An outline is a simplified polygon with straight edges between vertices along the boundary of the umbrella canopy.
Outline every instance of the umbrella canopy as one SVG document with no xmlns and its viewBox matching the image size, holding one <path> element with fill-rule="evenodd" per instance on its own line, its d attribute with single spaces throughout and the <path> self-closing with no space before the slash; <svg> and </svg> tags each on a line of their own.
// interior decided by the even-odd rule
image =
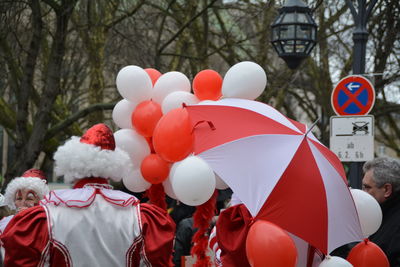
<svg viewBox="0 0 400 267">
<path fill-rule="evenodd" d="M 337 156 L 317 140 L 304 124 L 289 119 L 269 105 L 255 101 L 240 99 L 225 99 L 218 101 L 204 101 L 200 105 L 186 106 L 194 129 L 195 145 L 194 152 L 208 163 L 216 173 L 227 183 L 249 210 L 253 217 L 270 221 L 309 243 L 326 254 L 346 243 L 362 240 L 363 236 L 355 206 L 349 190 L 343 166 Z M 200 123 L 205 121 L 210 123 Z"/>
</svg>

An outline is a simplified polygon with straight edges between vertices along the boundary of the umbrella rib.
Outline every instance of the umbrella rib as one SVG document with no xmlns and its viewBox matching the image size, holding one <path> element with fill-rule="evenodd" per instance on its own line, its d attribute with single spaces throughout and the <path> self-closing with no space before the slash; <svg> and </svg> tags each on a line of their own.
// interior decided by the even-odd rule
<svg viewBox="0 0 400 267">
<path fill-rule="evenodd" d="M 320 119 L 321 118 L 317 118 L 317 119 L 311 126 L 306 133 L 305 136 L 306 137 L 309 132 L 313 129 Z"/>
</svg>

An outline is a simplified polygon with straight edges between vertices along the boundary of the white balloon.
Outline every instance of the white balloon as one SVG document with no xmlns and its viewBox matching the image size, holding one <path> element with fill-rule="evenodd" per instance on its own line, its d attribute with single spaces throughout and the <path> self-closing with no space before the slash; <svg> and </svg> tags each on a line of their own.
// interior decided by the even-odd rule
<svg viewBox="0 0 400 267">
<path fill-rule="evenodd" d="M 366 238 L 376 232 L 379 228 L 381 224 L 382 220 L 382 211 L 380 206 L 376 199 L 368 193 L 358 189 L 351 189 L 351 193 L 355 204 L 364 237 Z"/>
<path fill-rule="evenodd" d="M 128 153 L 131 159 L 134 168 L 139 168 L 142 161 L 145 157 L 151 153 L 150 148 L 145 138 L 137 133 L 134 129 L 120 129 L 114 133 L 114 135 L 116 146 Z"/>
<path fill-rule="evenodd" d="M 351 263 L 344 259 L 340 257 L 334 256 L 328 256 L 320 263 L 319 267 L 353 267 L 353 265 Z"/>
<path fill-rule="evenodd" d="M 192 206 L 197 206 L 206 202 L 213 194 L 215 190 L 215 176 L 213 171 L 205 161 L 199 157 L 195 156 L 188 156 L 177 165 L 173 172 L 173 174 L 170 178 L 173 190 L 178 199 L 185 204 Z"/>
<path fill-rule="evenodd" d="M 265 72 L 263 68 L 259 65 L 253 62 L 248 61 L 244 61 L 236 64 L 229 69 L 225 75 L 223 80 L 222 89 L 222 94 L 224 98 L 241 98 L 246 99 L 253 100 L 260 96 L 264 90 L 267 83 L 267 77 Z"/>
<path fill-rule="evenodd" d="M 172 71 L 173 72 L 168 72 L 160 76 L 154 85 L 152 99 L 160 104 L 161 104 L 166 96 L 171 93 L 175 91 L 181 91 L 190 92 L 191 84 L 187 76 L 180 72 Z"/>
<path fill-rule="evenodd" d="M 161 184 L 163 184 L 165 193 L 170 197 L 174 199 L 178 199 L 172 187 L 171 178 L 174 174 L 177 167 L 183 161 L 181 161 L 173 163 L 170 169 L 169 177 Z"/>
<path fill-rule="evenodd" d="M 125 128 L 132 129 L 131 115 L 135 109 L 137 105 L 137 103 L 126 100 L 127 99 L 123 99 L 117 103 L 114 108 L 112 114 L 112 118 L 116 125 L 121 128 Z"/>
<path fill-rule="evenodd" d="M 164 99 L 161 106 L 163 114 L 167 113 L 171 110 L 177 108 L 181 108 L 183 103 L 187 104 L 188 105 L 194 105 L 198 103 L 199 103 L 199 99 L 193 94 L 185 91 L 176 91 L 167 95 Z"/>
<path fill-rule="evenodd" d="M 169 177 L 168 179 L 174 175 L 176 169 L 182 161 L 177 162 L 173 163 L 170 169 Z"/>
<path fill-rule="evenodd" d="M 174 199 L 177 199 L 177 197 L 174 192 L 172 186 L 170 179 L 171 178 L 168 178 L 162 182 L 164 188 L 165 194 Z"/>
<path fill-rule="evenodd" d="M 229 186 L 223 181 L 221 177 L 220 177 L 215 173 L 214 172 L 215 176 L 216 184 L 216 189 L 223 190 L 229 188 Z"/>
<path fill-rule="evenodd" d="M 139 103 L 145 100 L 150 100 L 152 93 L 152 83 L 151 79 L 145 70 L 137 66 L 133 65 L 129 65 L 121 69 L 118 74 L 116 80 L 116 84 L 118 92 L 126 99 L 134 102 Z"/>
<path fill-rule="evenodd" d="M 147 182 L 143 177 L 140 170 L 137 169 L 135 170 L 127 176 L 122 178 L 123 183 L 127 189 L 133 192 L 143 192 L 150 188 L 151 184 L 152 183 Z"/>
</svg>

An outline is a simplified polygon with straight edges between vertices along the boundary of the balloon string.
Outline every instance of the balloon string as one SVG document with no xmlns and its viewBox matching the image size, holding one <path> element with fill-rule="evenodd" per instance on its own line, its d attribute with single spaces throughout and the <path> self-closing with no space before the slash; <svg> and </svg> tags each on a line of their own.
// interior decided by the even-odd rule
<svg viewBox="0 0 400 267">
<path fill-rule="evenodd" d="M 192 130 L 191 133 L 193 133 L 194 129 L 200 124 L 205 122 L 208 123 L 209 126 L 211 130 L 216 130 L 215 126 L 214 125 L 211 121 L 201 120 L 203 121 L 199 121 L 194 125 Z"/>
</svg>

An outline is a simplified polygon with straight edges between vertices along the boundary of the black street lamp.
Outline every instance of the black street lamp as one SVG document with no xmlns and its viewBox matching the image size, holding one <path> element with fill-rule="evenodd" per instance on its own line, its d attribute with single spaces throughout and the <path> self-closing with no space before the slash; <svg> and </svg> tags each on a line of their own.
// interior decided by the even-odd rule
<svg viewBox="0 0 400 267">
<path fill-rule="evenodd" d="M 372 10 L 376 4 L 378 0 L 372 0 L 367 3 L 366 0 L 357 0 L 357 6 L 354 5 L 352 0 L 346 0 L 346 3 L 349 8 L 354 20 L 355 28 L 353 32 L 353 39 L 354 43 L 353 52 L 353 74 L 365 74 L 366 46 L 368 39 L 367 23 L 371 14 Z M 363 162 L 350 162 L 349 177 L 350 187 L 360 189 L 362 186 L 362 178 L 363 172 L 362 170 Z"/>
<path fill-rule="evenodd" d="M 272 35 L 271 42 L 279 56 L 286 62 L 289 68 L 294 69 L 298 67 L 304 58 L 308 57 L 311 51 L 316 44 L 317 34 L 317 26 L 311 15 L 311 9 L 300 0 L 286 0 L 283 6 L 279 11 L 279 14 L 272 25 Z"/>
<path fill-rule="evenodd" d="M 368 39 L 367 23 L 371 14 L 372 10 L 377 2 L 377 0 L 372 0 L 367 3 L 366 4 L 366 0 L 358 0 L 358 5 L 354 6 L 353 1 L 349 0 L 346 0 L 346 3 L 350 9 L 352 15 L 355 23 L 355 28 L 353 34 L 354 47 L 353 56 L 353 74 L 365 74 L 365 64 L 366 50 L 366 46 Z"/>
</svg>

